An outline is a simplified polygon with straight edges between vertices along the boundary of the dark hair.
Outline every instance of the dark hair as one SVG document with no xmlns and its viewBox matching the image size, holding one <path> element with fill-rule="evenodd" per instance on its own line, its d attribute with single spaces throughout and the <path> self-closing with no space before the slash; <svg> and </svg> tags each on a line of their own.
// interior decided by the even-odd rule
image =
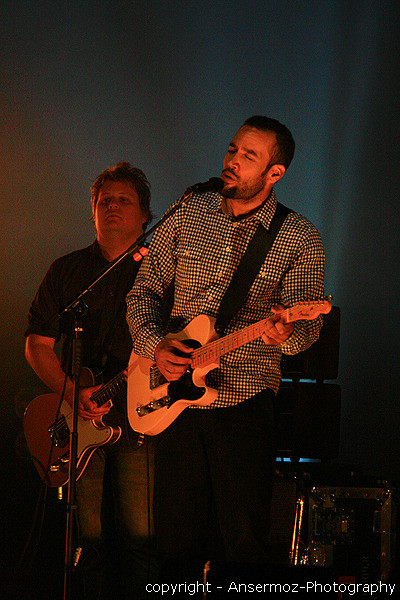
<svg viewBox="0 0 400 600">
<path fill-rule="evenodd" d="M 293 158 L 295 149 L 295 143 L 292 135 L 288 128 L 277 120 L 269 117 L 258 115 L 254 115 L 246 120 L 242 126 L 242 127 L 246 126 L 265 131 L 271 131 L 275 133 L 276 139 L 276 144 L 274 153 L 269 164 L 268 169 L 272 167 L 275 164 L 281 164 L 288 168 Z"/>
<path fill-rule="evenodd" d="M 146 218 L 144 225 L 144 230 L 152 220 L 153 216 L 150 206 L 150 200 L 151 196 L 150 189 L 150 185 L 144 173 L 141 169 L 134 167 L 128 162 L 121 161 L 112 167 L 108 168 L 98 175 L 90 188 L 92 208 L 94 210 L 97 203 L 99 193 L 103 185 L 109 181 L 124 181 L 128 183 L 134 188 L 138 195 L 140 207 L 143 214 Z"/>
</svg>

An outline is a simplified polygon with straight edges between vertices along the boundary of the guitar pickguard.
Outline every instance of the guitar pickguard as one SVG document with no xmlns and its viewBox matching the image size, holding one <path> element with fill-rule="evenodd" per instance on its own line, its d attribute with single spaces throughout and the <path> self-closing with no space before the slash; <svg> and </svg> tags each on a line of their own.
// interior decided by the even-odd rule
<svg viewBox="0 0 400 600">
<path fill-rule="evenodd" d="M 193 382 L 193 371 L 190 367 L 177 381 L 170 382 L 168 386 L 168 395 L 170 399 L 169 404 L 170 405 L 179 400 L 183 399 L 189 401 L 195 401 L 201 398 L 204 394 L 206 390 L 205 387 L 198 387 Z M 202 346 L 198 340 L 188 339 L 184 341 L 184 344 L 194 349 Z M 174 353 L 179 356 L 185 356 L 185 353 L 176 350 Z"/>
</svg>

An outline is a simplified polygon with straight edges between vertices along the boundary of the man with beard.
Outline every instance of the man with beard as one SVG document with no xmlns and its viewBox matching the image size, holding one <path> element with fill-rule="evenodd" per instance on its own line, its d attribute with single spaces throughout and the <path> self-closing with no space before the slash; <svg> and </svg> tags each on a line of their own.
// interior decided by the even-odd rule
<svg viewBox="0 0 400 600">
<path fill-rule="evenodd" d="M 273 404 L 280 382 L 281 353 L 294 354 L 308 348 L 318 337 L 322 319 L 284 323 L 275 316 L 281 306 L 290 307 L 297 302 L 319 300 L 323 295 L 324 252 L 320 237 L 314 226 L 300 214 L 287 210 L 278 234 L 241 305 L 231 319 L 224 323 L 223 336 L 267 318 L 267 328 L 261 336 L 221 356 L 219 366 L 208 373 L 204 383 L 218 392 L 216 399 L 207 406 L 193 406 L 182 412 L 159 436 L 156 460 L 155 515 L 157 541 L 163 581 L 180 583 L 199 580 L 202 566 L 208 559 L 233 564 L 240 575 L 240 565 L 268 563 L 269 512 L 275 459 Z M 277 206 L 274 185 L 282 178 L 294 155 L 294 140 L 289 130 L 277 120 L 262 116 L 254 116 L 245 121 L 231 141 L 223 163 L 221 191 L 196 194 L 173 214 L 156 233 L 128 299 L 127 315 L 136 354 L 156 362 L 159 371 L 169 383 L 177 381 L 191 366 L 193 349 L 170 333 L 179 333 L 197 315 L 217 317 L 221 301 L 250 240 L 260 226 L 269 231 Z M 175 288 L 172 310 L 165 329 L 162 320 L 162 296 L 172 281 Z"/>
</svg>

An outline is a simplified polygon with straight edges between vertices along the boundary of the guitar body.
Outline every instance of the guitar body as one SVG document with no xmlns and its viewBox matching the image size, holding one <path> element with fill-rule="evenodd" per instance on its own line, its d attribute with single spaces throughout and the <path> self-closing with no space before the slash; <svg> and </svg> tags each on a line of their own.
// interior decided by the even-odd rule
<svg viewBox="0 0 400 600">
<path fill-rule="evenodd" d="M 184 409 L 191 405 L 206 406 L 212 403 L 217 397 L 217 391 L 205 385 L 205 378 L 208 372 L 218 366 L 219 362 L 212 362 L 203 367 L 190 370 L 182 376 L 178 382 L 168 383 L 158 372 L 153 361 L 139 356 L 132 352 L 128 368 L 127 407 L 128 419 L 131 426 L 137 432 L 149 435 L 156 435 L 168 427 Z M 190 322 L 187 327 L 177 334 L 171 334 L 167 337 L 172 337 L 184 342 L 193 347 L 202 346 L 218 338 L 214 328 L 215 319 L 204 315 L 199 315 Z M 155 385 L 150 384 L 155 381 Z"/>
<path fill-rule="evenodd" d="M 70 434 L 72 430 L 72 409 L 67 401 L 62 401 L 59 412 L 60 396 L 54 392 L 39 396 L 31 401 L 25 411 L 23 422 L 24 431 L 28 447 L 37 471 L 46 484 L 52 487 L 60 487 L 69 482 Z M 77 479 L 81 476 L 93 452 L 100 446 L 115 443 L 121 435 L 121 429 L 117 427 L 104 426 L 101 416 L 95 420 L 88 420 L 78 417 Z"/>
</svg>

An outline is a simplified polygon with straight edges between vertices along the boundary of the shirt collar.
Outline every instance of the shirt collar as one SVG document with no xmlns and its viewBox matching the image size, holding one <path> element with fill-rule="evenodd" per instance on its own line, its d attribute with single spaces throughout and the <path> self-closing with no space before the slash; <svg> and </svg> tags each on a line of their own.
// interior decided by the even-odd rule
<svg viewBox="0 0 400 600">
<path fill-rule="evenodd" d="M 254 219 L 258 221 L 268 230 L 275 212 L 277 203 L 277 199 L 273 188 L 268 197 L 259 209 L 248 218 L 249 220 Z M 218 193 L 209 193 L 207 196 L 207 205 L 206 209 L 210 212 L 222 212 L 231 218 L 227 211 L 225 199 Z"/>
<path fill-rule="evenodd" d="M 98 242 L 96 238 L 95 240 L 91 246 L 91 250 L 93 258 L 98 261 L 102 266 L 102 267 L 110 263 L 109 262 L 105 257 L 104 257 L 102 253 Z"/>
<path fill-rule="evenodd" d="M 207 203 L 206 208 L 207 211 L 211 213 L 216 212 L 220 212 L 222 209 L 221 205 L 223 198 L 219 193 L 215 192 L 210 192 L 208 193 L 203 195 L 203 197 L 205 197 Z"/>
</svg>

